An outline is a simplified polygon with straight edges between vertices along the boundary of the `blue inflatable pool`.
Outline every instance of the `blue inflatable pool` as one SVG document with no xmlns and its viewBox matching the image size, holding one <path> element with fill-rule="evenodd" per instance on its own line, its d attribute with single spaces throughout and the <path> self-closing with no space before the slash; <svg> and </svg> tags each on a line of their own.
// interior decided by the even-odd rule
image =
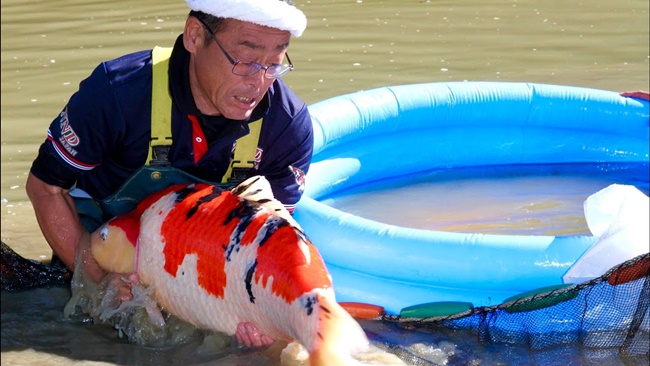
<svg viewBox="0 0 650 366">
<path fill-rule="evenodd" d="M 441 232 L 404 228 L 363 219 L 325 205 L 318 200 L 346 189 L 378 181 L 432 170 L 495 165 L 585 163 L 618 163 L 649 164 L 649 106 L 647 102 L 623 97 L 614 92 L 575 87 L 526 83 L 458 82 L 454 83 L 431 83 L 386 87 L 335 97 L 310 106 L 315 135 L 314 159 L 307 177 L 306 191 L 295 212 L 296 219 L 319 249 L 333 277 L 337 300 L 368 303 L 383 306 L 388 314 L 398 314 L 405 307 L 430 302 L 458 301 L 480 306 L 495 305 L 514 295 L 541 287 L 561 284 L 563 274 L 595 240 L 592 236 L 520 236 Z"/>
</svg>

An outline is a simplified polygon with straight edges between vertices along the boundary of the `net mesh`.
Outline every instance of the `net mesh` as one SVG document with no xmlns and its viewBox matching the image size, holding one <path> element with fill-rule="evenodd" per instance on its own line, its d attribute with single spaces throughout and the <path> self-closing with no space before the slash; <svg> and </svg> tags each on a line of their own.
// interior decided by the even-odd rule
<svg viewBox="0 0 650 366">
<path fill-rule="evenodd" d="M 650 298 L 650 254 L 644 254 L 616 266 L 600 277 L 583 283 L 530 296 L 494 306 L 473 308 L 463 313 L 447 316 L 428 318 L 403 318 L 386 314 L 383 319 L 396 335 L 402 329 L 411 333 L 411 338 L 414 331 L 430 331 L 429 336 L 444 329 L 469 332 L 481 348 L 496 344 L 509 354 L 507 358 L 512 362 L 522 362 L 516 358 L 523 352 L 527 353 L 527 364 L 584 364 L 584 359 L 601 360 L 616 357 L 614 364 L 634 365 L 639 364 L 647 365 L 650 345 L 650 318 L 649 314 Z M 449 356 L 440 363 L 422 360 L 411 347 L 406 347 L 393 336 L 391 340 L 379 337 L 377 341 L 414 364 L 451 364 Z M 477 354 L 474 348 L 472 355 L 463 357 L 462 364 L 472 364 L 472 359 Z M 460 354 L 456 348 L 452 354 Z M 445 334 L 448 338 L 454 335 Z"/>
</svg>

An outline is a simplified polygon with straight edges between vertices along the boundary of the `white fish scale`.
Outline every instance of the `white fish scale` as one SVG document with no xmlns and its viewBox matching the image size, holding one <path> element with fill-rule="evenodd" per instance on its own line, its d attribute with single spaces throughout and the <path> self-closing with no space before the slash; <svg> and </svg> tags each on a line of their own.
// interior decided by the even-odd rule
<svg viewBox="0 0 650 366">
<path fill-rule="evenodd" d="M 333 299 L 333 291 L 318 289 L 308 293 L 288 304 L 281 298 L 272 293 L 273 278 L 269 278 L 264 288 L 261 283 L 256 283 L 253 275 L 252 292 L 255 299 L 251 303 L 245 280 L 248 270 L 255 261 L 259 242 L 264 236 L 266 230 L 260 230 L 254 243 L 239 247 L 239 251 L 232 251 L 230 259 L 225 266 L 227 282 L 223 299 L 218 299 L 198 285 L 197 255 L 186 255 L 175 277 L 166 272 L 164 268 L 165 259 L 163 253 L 164 244 L 160 235 L 162 223 L 174 206 L 177 194 L 171 193 L 162 197 L 143 213 L 141 221 L 140 238 L 140 255 L 138 263 L 138 274 L 142 283 L 153 286 L 155 299 L 165 310 L 198 327 L 223 332 L 231 335 L 235 333 L 237 324 L 244 321 L 252 323 L 264 334 L 275 339 L 296 339 L 309 349 L 313 346 L 311 341 L 318 328 L 318 319 L 320 308 L 314 303 L 312 315 L 308 316 L 303 304 L 306 297 L 313 297 L 320 290 Z M 235 239 L 234 232 L 230 242 Z M 278 219 L 271 216 L 271 220 Z"/>
<path fill-rule="evenodd" d="M 162 253 L 165 244 L 160 241 L 159 235 L 164 218 L 168 215 L 174 205 L 174 201 L 178 194 L 172 192 L 162 197 L 158 200 L 142 214 L 140 232 L 138 243 L 138 247 L 139 254 L 137 266 L 137 271 L 140 281 L 148 286 L 161 280 L 151 277 L 155 274 L 150 271 L 156 268 L 164 268 L 164 257 Z"/>
</svg>

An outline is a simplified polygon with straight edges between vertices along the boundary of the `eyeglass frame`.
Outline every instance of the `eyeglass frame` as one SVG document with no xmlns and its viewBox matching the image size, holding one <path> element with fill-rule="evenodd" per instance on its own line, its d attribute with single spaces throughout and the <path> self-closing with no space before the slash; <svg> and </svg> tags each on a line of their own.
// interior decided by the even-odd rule
<svg viewBox="0 0 650 366">
<path fill-rule="evenodd" d="M 214 33 L 203 20 L 197 17 L 197 20 L 203 25 L 205 29 L 218 46 L 224 55 L 231 64 L 233 66 L 231 71 L 234 75 L 246 77 L 254 75 L 261 70 L 264 70 L 264 77 L 270 79 L 275 79 L 280 78 L 295 68 L 287 52 L 285 52 L 285 57 L 287 58 L 288 64 L 272 64 L 268 66 L 263 66 L 262 64 L 255 62 L 243 62 L 240 60 L 236 60 L 231 56 L 229 54 L 219 42 Z M 239 74 L 234 72 L 237 65 L 250 65 L 250 68 L 255 69 L 252 73 L 246 74 Z M 281 68 L 277 75 L 273 76 L 268 76 L 268 70 L 273 67 L 279 67 Z"/>
</svg>

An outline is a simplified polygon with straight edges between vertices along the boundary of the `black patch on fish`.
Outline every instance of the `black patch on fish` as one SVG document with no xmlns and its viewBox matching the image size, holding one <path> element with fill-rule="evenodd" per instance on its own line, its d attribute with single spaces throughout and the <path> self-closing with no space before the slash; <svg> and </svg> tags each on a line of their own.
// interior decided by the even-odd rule
<svg viewBox="0 0 650 366">
<path fill-rule="evenodd" d="M 209 193 L 199 198 L 193 207 L 189 210 L 187 214 L 186 221 L 190 219 L 198 210 L 201 204 L 207 203 L 217 198 L 222 194 L 223 190 L 216 186 L 212 186 L 212 191 Z"/>
<path fill-rule="evenodd" d="M 230 212 L 224 223 L 225 226 L 232 220 L 236 218 L 241 220 L 235 229 L 230 243 L 226 246 L 224 246 L 226 258 L 226 261 L 230 261 L 232 252 L 239 252 L 241 245 L 241 240 L 247 228 L 252 221 L 256 213 L 260 210 L 260 206 L 246 200 L 242 200 L 238 206 Z"/>
<path fill-rule="evenodd" d="M 317 303 L 318 305 L 318 300 L 316 296 L 307 296 L 304 300 L 303 306 L 306 310 L 307 316 L 313 315 L 314 307 Z"/>
<path fill-rule="evenodd" d="M 231 261 L 231 255 L 233 252 L 238 253 L 241 247 L 240 243 L 241 242 L 237 241 L 227 245 L 223 245 L 223 250 L 224 248 L 225 252 L 226 261 L 229 262 Z"/>
<path fill-rule="evenodd" d="M 325 311 L 326 313 L 330 314 L 331 312 L 328 308 L 321 305 L 322 306 L 319 306 L 321 310 Z"/>
<path fill-rule="evenodd" d="M 232 192 L 233 194 L 238 196 L 240 195 L 252 185 L 257 182 L 260 178 L 259 177 L 257 178 L 248 184 L 244 185 L 241 184 L 233 189 Z M 257 193 L 261 190 L 258 190 L 254 193 Z"/>
<path fill-rule="evenodd" d="M 294 230 L 297 234 L 300 239 L 308 245 L 312 245 L 307 236 L 300 228 L 294 227 Z"/>
<path fill-rule="evenodd" d="M 279 229 L 286 226 L 290 226 L 289 222 L 286 220 L 276 216 L 269 216 L 269 218 L 264 225 L 265 230 L 266 229 L 264 237 L 260 240 L 259 247 L 263 246 L 268 239 Z"/>
<path fill-rule="evenodd" d="M 256 260 L 248 270 L 246 275 L 245 282 L 246 289 L 249 295 L 249 299 L 251 303 L 255 304 L 255 298 L 252 291 L 252 282 L 254 273 L 257 265 L 257 261 Z"/>
<path fill-rule="evenodd" d="M 255 214 L 261 209 L 260 205 L 253 202 L 242 199 L 240 199 L 240 204 L 231 211 L 225 220 L 224 225 L 227 225 L 232 219 L 238 218 L 242 220 L 246 219 L 250 222 Z"/>
<path fill-rule="evenodd" d="M 174 203 L 178 203 L 184 200 L 187 196 L 196 191 L 196 185 L 194 184 L 190 184 L 176 191 L 177 196 Z"/>
</svg>

